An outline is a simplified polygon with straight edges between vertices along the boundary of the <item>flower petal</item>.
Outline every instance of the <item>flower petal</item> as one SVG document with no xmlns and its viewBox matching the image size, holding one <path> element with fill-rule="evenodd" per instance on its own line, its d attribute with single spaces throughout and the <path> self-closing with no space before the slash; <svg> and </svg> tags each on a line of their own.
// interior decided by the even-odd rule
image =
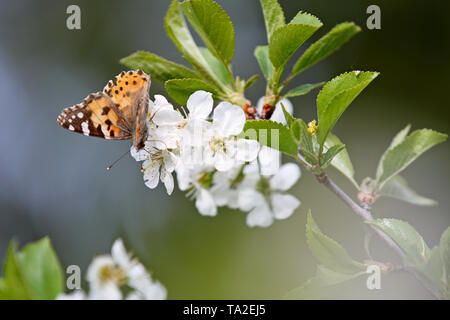
<svg viewBox="0 0 450 320">
<path fill-rule="evenodd" d="M 86 299 L 86 295 L 83 290 L 79 289 L 81 290 L 75 290 L 70 293 L 66 294 L 59 294 L 56 298 L 56 300 L 84 300 Z"/>
<path fill-rule="evenodd" d="M 261 174 L 264 176 L 270 176 L 275 175 L 279 171 L 281 163 L 281 154 L 278 150 L 265 146 L 261 146 L 258 157 L 260 168 Z"/>
<path fill-rule="evenodd" d="M 159 126 L 164 125 L 176 125 L 183 120 L 183 116 L 177 111 L 173 109 L 160 109 L 156 111 L 152 117 L 153 122 L 157 125 Z"/>
<path fill-rule="evenodd" d="M 199 188 L 195 204 L 200 214 L 207 216 L 215 216 L 217 213 L 217 208 L 213 198 L 211 194 L 206 190 L 202 188 Z"/>
<path fill-rule="evenodd" d="M 117 265 L 124 269 L 128 269 L 132 264 L 130 257 L 126 250 L 122 240 L 121 239 L 117 239 L 114 243 L 111 250 L 111 254 L 113 259 Z"/>
<path fill-rule="evenodd" d="M 255 208 L 247 215 L 246 220 L 248 226 L 251 227 L 256 227 L 254 226 L 262 227 L 266 227 L 270 226 L 273 222 L 273 217 L 271 212 L 267 204 L 265 202 L 264 204 L 259 206 Z"/>
<path fill-rule="evenodd" d="M 151 160 L 147 160 L 143 162 L 143 164 L 144 176 L 143 176 L 145 183 L 146 186 L 152 189 L 153 189 L 158 185 L 159 179 L 159 174 L 160 162 L 158 161 Z"/>
<path fill-rule="evenodd" d="M 301 203 L 298 199 L 293 196 L 289 194 L 284 194 L 276 193 L 272 195 L 271 200 L 274 215 L 276 219 L 284 219 L 288 218 Z"/>
<path fill-rule="evenodd" d="M 131 292 L 127 295 L 126 300 L 143 300 L 143 296 L 140 292 L 136 291 L 133 291 Z"/>
<path fill-rule="evenodd" d="M 280 169 L 270 180 L 270 185 L 273 190 L 285 191 L 291 188 L 297 181 L 300 178 L 301 174 L 300 168 L 296 164 L 292 163 L 287 163 L 280 167 Z"/>
<path fill-rule="evenodd" d="M 239 207 L 239 191 L 235 189 L 230 189 L 227 194 L 227 204 L 229 208 L 234 209 L 238 209 Z"/>
<path fill-rule="evenodd" d="M 177 178 L 178 188 L 183 191 L 187 189 L 191 184 L 192 180 L 189 168 L 186 167 L 183 163 L 184 162 L 179 162 L 176 169 Z"/>
<path fill-rule="evenodd" d="M 101 255 L 94 258 L 91 263 L 88 267 L 87 274 L 87 279 L 89 283 L 99 283 L 101 282 L 100 275 L 100 270 L 105 267 L 113 268 L 115 265 L 115 263 L 112 257 L 108 255 Z"/>
<path fill-rule="evenodd" d="M 107 282 L 103 284 L 91 284 L 90 286 L 89 299 L 92 300 L 121 300 L 122 298 L 122 294 L 119 288 L 115 283 L 111 282 Z"/>
<path fill-rule="evenodd" d="M 222 153 L 223 152 L 218 152 L 213 158 L 214 165 L 217 170 L 223 172 L 230 170 L 234 165 L 235 163 L 235 159 L 226 154 Z"/>
<path fill-rule="evenodd" d="M 178 162 L 178 157 L 172 152 L 166 151 L 168 150 L 163 150 L 162 153 L 164 164 L 165 170 L 166 170 L 170 173 L 174 171 L 177 166 Z"/>
<path fill-rule="evenodd" d="M 137 161 L 142 161 L 148 158 L 148 153 L 146 150 L 142 149 L 138 151 L 137 150 L 133 145 L 130 149 L 130 153 L 133 158 Z"/>
<path fill-rule="evenodd" d="M 135 263 L 134 263 L 132 267 L 128 269 L 128 275 L 127 273 L 128 279 L 128 284 L 133 288 L 137 289 L 137 287 L 142 279 L 143 279 L 150 276 L 149 275 L 144 267 L 141 263 L 137 262 Z"/>
<path fill-rule="evenodd" d="M 264 99 L 264 96 L 263 96 L 259 98 L 257 102 L 256 109 L 258 113 L 261 113 L 262 111 Z"/>
<path fill-rule="evenodd" d="M 163 95 L 154 95 L 154 103 L 157 108 L 169 108 L 173 109 L 173 107 Z"/>
<path fill-rule="evenodd" d="M 213 179 L 213 185 L 210 189 L 211 194 L 213 195 L 214 201 L 218 207 L 227 205 L 229 199 L 230 189 L 230 184 L 229 179 L 228 172 L 221 172 L 219 171 L 214 174 Z"/>
<path fill-rule="evenodd" d="M 265 203 L 265 200 L 262 194 L 252 188 L 246 188 L 242 190 L 241 190 L 239 194 L 239 198 L 238 201 L 240 210 L 245 211 L 249 211 L 252 209 Z"/>
<path fill-rule="evenodd" d="M 213 106 L 213 102 L 212 93 L 207 92 L 202 90 L 198 90 L 191 95 L 188 99 L 187 104 L 187 108 L 189 111 L 189 118 L 203 119 L 207 119 L 212 110 Z"/>
<path fill-rule="evenodd" d="M 167 297 L 167 291 L 166 289 L 160 282 L 156 281 L 152 281 L 151 285 L 149 285 L 145 288 L 144 293 L 144 297 L 148 300 L 165 300 Z"/>
<path fill-rule="evenodd" d="M 228 102 L 222 102 L 214 109 L 213 120 L 213 129 L 217 131 L 222 137 L 227 137 L 241 133 L 244 127 L 246 119 L 245 114 L 241 107 L 232 104 Z"/>
<path fill-rule="evenodd" d="M 259 148 L 259 144 L 256 140 L 238 139 L 237 139 L 235 143 L 236 147 L 236 152 L 235 156 L 237 160 L 243 161 L 246 162 L 250 162 L 256 159 L 258 155 Z"/>
<path fill-rule="evenodd" d="M 168 195 L 171 195 L 173 191 L 174 187 L 174 181 L 173 177 L 171 173 L 167 171 L 165 167 L 163 167 L 161 173 L 161 180 L 164 184 L 166 188 Z"/>
<path fill-rule="evenodd" d="M 180 141 L 182 137 L 182 130 L 176 126 L 172 125 L 161 125 L 157 127 L 159 128 L 154 129 L 152 136 L 149 136 L 147 142 L 151 145 L 160 150 L 169 149 L 176 149 L 179 145 Z"/>
<path fill-rule="evenodd" d="M 285 98 L 276 104 L 276 107 L 270 119 L 270 120 L 282 123 L 282 124 L 286 124 L 286 120 L 284 114 L 281 104 L 282 103 L 288 113 L 291 114 L 293 113 L 293 106 L 291 102 L 286 98 Z"/>
<path fill-rule="evenodd" d="M 203 146 L 212 134 L 209 129 L 211 126 L 211 124 L 204 120 L 192 119 L 188 123 L 184 128 L 182 136 L 182 144 L 192 146 Z"/>
</svg>

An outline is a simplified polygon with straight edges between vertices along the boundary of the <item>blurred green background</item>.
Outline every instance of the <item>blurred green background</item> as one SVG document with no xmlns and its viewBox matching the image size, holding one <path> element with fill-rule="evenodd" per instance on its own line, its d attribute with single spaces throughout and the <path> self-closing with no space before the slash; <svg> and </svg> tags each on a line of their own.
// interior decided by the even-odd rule
<svg viewBox="0 0 450 320">
<path fill-rule="evenodd" d="M 122 70 L 119 59 L 137 50 L 146 50 L 183 64 L 175 47 L 165 34 L 162 20 L 171 1 L 1 1 L 0 6 L 0 260 L 4 257 L 8 241 L 14 236 L 23 244 L 49 234 L 64 266 L 77 263 L 84 270 L 95 254 L 108 252 L 114 239 L 120 236 L 168 289 L 170 299 L 245 298 L 276 299 L 314 274 L 315 262 L 307 248 L 304 234 L 307 209 L 311 208 L 316 221 L 323 231 L 344 245 L 354 259 L 365 260 L 362 222 L 307 172 L 292 191 L 303 203 L 293 216 L 266 229 L 249 229 L 245 223 L 245 214 L 221 209 L 215 219 L 201 216 L 179 190 L 169 197 L 162 186 L 153 191 L 144 186 L 138 164 L 129 156 L 108 173 L 105 166 L 129 148 L 130 142 L 111 142 L 69 133 L 57 126 L 56 119 L 62 108 L 78 103 L 88 94 L 102 89 L 106 82 Z M 325 23 L 312 40 L 317 39 L 338 23 L 352 20 L 362 27 L 362 32 L 331 57 L 302 74 L 292 85 L 328 80 L 340 73 L 351 70 L 376 70 L 382 73 L 350 107 L 334 130 L 348 147 L 359 180 L 374 173 L 378 159 L 393 135 L 410 122 L 414 129 L 428 127 L 446 133 L 450 132 L 449 119 L 450 22 L 444 1 L 387 1 L 279 0 L 289 21 L 300 9 L 316 15 Z M 373 208 L 376 217 L 396 217 L 409 221 L 425 238 L 430 247 L 438 243 L 441 234 L 450 223 L 449 170 L 449 142 L 425 154 L 404 173 L 411 186 L 421 194 L 436 199 L 440 205 L 430 208 L 417 207 L 394 200 L 382 199 Z M 236 34 L 236 51 L 232 62 L 234 73 L 247 78 L 260 70 L 252 53 L 254 46 L 267 43 L 259 0 L 223 0 L 218 1 L 232 18 Z M 382 290 L 366 290 L 365 277 L 330 290 L 330 297 L 372 299 L 405 299 L 430 298 L 427 292 L 408 274 L 399 273 L 382 277 Z M 296 115 L 308 120 L 315 118 L 315 91 L 309 95 L 292 99 Z M 71 31 L 66 28 L 66 7 L 77 3 L 81 8 L 82 30 Z M 369 4 L 379 4 L 382 15 L 381 30 L 368 30 L 365 25 Z M 396 257 L 375 238 L 371 245 L 375 257 L 381 261 L 395 261 Z M 264 92 L 264 84 L 262 78 L 246 94 L 255 103 Z M 333 170 L 330 175 L 349 192 L 354 194 L 353 187 Z M 151 94 L 165 94 L 162 84 L 152 83 Z M 298 55 L 308 47 L 308 43 L 299 50 Z"/>
</svg>

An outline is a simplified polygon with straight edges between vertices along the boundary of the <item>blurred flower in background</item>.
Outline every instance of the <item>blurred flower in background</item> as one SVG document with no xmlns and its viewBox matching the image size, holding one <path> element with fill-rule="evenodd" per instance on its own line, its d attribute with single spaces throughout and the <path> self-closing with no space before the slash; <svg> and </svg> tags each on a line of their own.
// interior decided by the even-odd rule
<svg viewBox="0 0 450 320">
<path fill-rule="evenodd" d="M 153 280 L 142 264 L 127 252 L 121 239 L 117 239 L 114 243 L 110 255 L 105 254 L 95 257 L 89 266 L 87 272 L 87 280 L 89 284 L 89 292 L 86 293 L 82 290 L 76 290 L 71 293 L 58 295 L 57 299 L 62 300 L 81 300 L 85 299 L 94 300 L 119 300 L 123 299 L 132 300 L 161 300 L 166 299 L 167 295 L 165 287 L 157 281 Z"/>
</svg>

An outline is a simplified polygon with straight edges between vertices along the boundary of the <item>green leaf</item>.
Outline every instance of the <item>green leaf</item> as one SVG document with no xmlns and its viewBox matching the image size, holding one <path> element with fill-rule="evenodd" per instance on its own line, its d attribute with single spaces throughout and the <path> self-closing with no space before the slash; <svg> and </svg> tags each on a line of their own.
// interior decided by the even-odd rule
<svg viewBox="0 0 450 320">
<path fill-rule="evenodd" d="M 387 153 L 388 152 L 404 140 L 407 136 L 410 130 L 411 126 L 409 123 L 408 125 L 395 135 L 391 142 L 389 146 L 383 154 L 380 159 L 377 168 L 376 175 L 377 179 L 382 175 L 383 171 L 383 162 L 385 157 Z"/>
<path fill-rule="evenodd" d="M 288 91 L 284 96 L 286 98 L 290 97 L 294 97 L 304 95 L 308 93 L 315 88 L 323 86 L 326 83 L 324 82 L 319 82 L 321 83 L 311 84 L 304 84 L 297 87 Z"/>
<path fill-rule="evenodd" d="M 5 260 L 3 271 L 2 287 L 0 291 L 0 298 L 3 300 L 30 300 L 31 296 L 29 291 L 27 287 L 21 274 L 16 256 L 16 252 L 17 244 L 13 239 L 9 244 Z"/>
<path fill-rule="evenodd" d="M 430 256 L 430 250 L 421 235 L 410 225 L 406 222 L 401 220 L 385 218 L 383 219 L 378 219 L 370 221 L 366 221 L 366 223 L 371 224 L 385 233 L 404 251 L 406 255 L 405 262 L 408 264 L 421 269 Z"/>
<path fill-rule="evenodd" d="M 48 237 L 41 240 L 27 245 L 20 252 L 16 252 L 16 245 L 14 241 L 11 241 L 5 260 L 4 275 L 0 289 L 0 297 L 8 299 L 23 299 L 48 300 L 55 299 L 57 295 L 63 291 L 63 271 L 56 255 L 52 248 Z"/>
<path fill-rule="evenodd" d="M 48 238 L 43 239 L 27 245 L 17 254 L 17 260 L 19 264 L 21 274 L 33 299 L 44 300 L 50 300 L 55 299 L 57 295 L 63 291 L 63 272 L 59 261 L 54 251 Z"/>
<path fill-rule="evenodd" d="M 120 63 L 131 69 L 141 69 L 145 72 L 150 75 L 152 80 L 163 82 L 168 80 L 180 78 L 196 78 L 198 77 L 197 73 L 183 66 L 167 60 L 157 55 L 142 51 L 138 51 L 120 60 Z"/>
<path fill-rule="evenodd" d="M 321 168 L 324 169 L 328 167 L 331 163 L 334 158 L 342 151 L 345 149 L 345 145 L 341 144 L 338 144 L 334 145 L 327 150 L 326 153 L 321 156 Z"/>
<path fill-rule="evenodd" d="M 199 47 L 200 51 L 206 61 L 211 69 L 220 81 L 225 84 L 230 84 L 230 80 L 226 69 L 222 62 L 215 57 L 208 49 L 204 47 Z M 231 70 L 231 65 L 230 68 Z"/>
<path fill-rule="evenodd" d="M 354 169 L 349 155 L 346 149 L 344 149 L 331 160 L 331 165 L 341 172 L 344 176 L 348 178 L 357 189 L 359 189 L 358 185 L 354 178 Z M 324 146 L 324 150 L 326 153 L 328 149 L 336 145 L 342 144 L 341 140 L 336 136 L 330 133 L 325 141 Z"/>
<path fill-rule="evenodd" d="M 187 26 L 184 18 L 179 7 L 178 0 L 173 0 L 165 17 L 165 25 L 166 31 L 169 37 L 174 43 L 179 51 L 183 54 L 183 56 L 198 72 L 204 80 L 214 86 L 219 90 L 223 90 L 222 85 L 211 69 L 198 48 Z"/>
<path fill-rule="evenodd" d="M 299 11 L 296 15 L 289 23 L 290 24 L 304 24 L 313 25 L 319 27 L 323 26 L 322 25 L 322 22 L 316 17 L 315 16 L 305 12 Z"/>
<path fill-rule="evenodd" d="M 300 135 L 300 142 L 299 146 L 300 152 L 308 163 L 315 166 L 318 162 L 318 158 L 317 153 L 314 147 L 315 142 L 313 141 L 313 137 L 308 131 L 308 127 L 302 119 L 295 119 L 295 125 L 293 124 L 291 128 L 291 132 L 295 130 L 292 134 L 297 136 Z"/>
<path fill-rule="evenodd" d="M 447 139 L 447 135 L 428 129 L 423 129 L 421 130 L 416 130 L 388 151 L 383 158 L 379 175 L 377 178 L 377 184 L 378 188 L 382 189 L 385 183 L 390 179 L 402 171 L 422 154 L 429 149 L 434 146 L 445 141 Z"/>
<path fill-rule="evenodd" d="M 289 128 L 292 136 L 293 138 L 296 142 L 299 147 L 301 145 L 302 133 L 303 128 L 300 121 L 296 121 L 296 119 L 292 120 L 288 120 L 291 121 L 292 121 Z M 289 126 L 289 122 L 288 123 Z"/>
<path fill-rule="evenodd" d="M 323 25 L 317 18 L 303 13 L 301 17 L 307 17 L 311 19 L 297 19 L 300 21 L 305 21 L 301 23 L 291 23 L 275 30 L 272 35 L 269 42 L 269 53 L 270 59 L 275 68 L 280 69 L 284 68 L 285 65 L 289 59 L 302 44 L 315 32 Z"/>
<path fill-rule="evenodd" d="M 338 243 L 321 232 L 313 219 L 310 210 L 307 217 L 306 236 L 308 245 L 312 253 L 317 260 L 326 267 L 336 272 L 347 274 L 352 274 L 364 270 L 364 265 L 351 259 L 346 250 Z"/>
<path fill-rule="evenodd" d="M 369 258 L 370 260 L 374 260 L 371 253 L 370 247 L 370 243 L 373 236 L 373 230 L 372 230 L 366 225 L 364 225 L 364 233 L 365 231 L 364 238 L 364 249 L 366 254 Z"/>
<path fill-rule="evenodd" d="M 211 53 L 226 65 L 230 62 L 234 52 L 235 43 L 233 26 L 229 17 L 219 4 L 218 4 L 212 0 L 188 0 L 181 3 L 181 8 L 189 21 L 201 37 Z"/>
<path fill-rule="evenodd" d="M 269 50 L 268 46 L 257 46 L 255 49 L 254 54 L 262 71 L 264 76 L 266 79 L 270 79 L 272 76 L 273 69 L 272 64 L 269 57 Z"/>
<path fill-rule="evenodd" d="M 8 288 L 6 284 L 5 280 L 0 278 L 0 300 L 7 300 L 8 298 Z"/>
<path fill-rule="evenodd" d="M 322 265 L 318 265 L 315 276 L 307 281 L 301 286 L 292 290 L 285 295 L 283 299 L 293 300 L 316 299 L 323 299 L 326 295 L 326 291 L 327 287 L 339 284 L 356 278 L 363 275 L 367 275 L 365 271 L 361 271 L 350 274 L 343 273 L 337 272 L 326 267 Z"/>
<path fill-rule="evenodd" d="M 263 12 L 265 22 L 267 37 L 268 41 L 270 41 L 271 36 L 275 30 L 285 25 L 285 18 L 282 9 L 277 0 L 260 0 Z"/>
<path fill-rule="evenodd" d="M 291 127 L 292 124 L 296 119 L 288 112 L 286 110 L 283 103 L 282 102 L 280 103 L 282 108 L 285 119 L 288 127 Z"/>
<path fill-rule="evenodd" d="M 317 98 L 317 102 L 319 125 L 317 135 L 318 143 L 322 146 L 327 136 L 336 123 L 339 118 L 349 105 L 370 82 L 378 76 L 378 72 L 350 72 L 348 73 L 344 73 L 328 82 L 321 90 Z"/>
<path fill-rule="evenodd" d="M 273 148 L 293 157 L 297 159 L 297 145 L 293 139 L 289 130 L 289 129 L 280 123 L 269 120 L 247 120 L 243 132 L 237 137 L 256 140 L 261 144 Z"/>
<path fill-rule="evenodd" d="M 245 82 L 244 89 L 245 90 L 251 87 L 256 81 L 257 80 L 259 79 L 259 75 L 257 74 L 256 74 L 252 76 Z"/>
<path fill-rule="evenodd" d="M 171 98 L 181 105 L 185 105 L 188 99 L 191 94 L 198 90 L 202 90 L 213 93 L 214 98 L 218 98 L 216 90 L 213 87 L 199 79 L 174 79 L 165 82 L 165 87 L 167 91 Z"/>
<path fill-rule="evenodd" d="M 446 284 L 448 292 L 449 295 L 450 293 L 450 227 L 448 227 L 443 233 L 440 240 L 440 253 L 442 261 L 444 265 L 444 280 Z M 449 297 L 450 299 L 450 294 Z"/>
<path fill-rule="evenodd" d="M 430 256 L 423 270 L 423 272 L 428 279 L 426 282 L 427 286 L 434 292 L 439 293 L 442 286 L 442 279 L 444 268 L 441 257 L 440 253 L 440 249 L 438 246 L 434 246 L 430 252 Z"/>
<path fill-rule="evenodd" d="M 300 58 L 295 65 L 292 72 L 295 75 L 303 71 L 327 57 L 337 50 L 351 38 L 361 30 L 360 28 L 353 23 L 349 22 L 345 22 L 334 27 L 333 29 L 320 39 L 311 45 Z"/>
<path fill-rule="evenodd" d="M 409 187 L 405 179 L 398 175 L 390 179 L 385 183 L 383 187 L 380 191 L 380 196 L 385 196 L 398 199 L 410 203 L 417 205 L 424 206 L 432 206 L 437 204 L 437 202 L 433 200 L 419 195 L 413 190 Z"/>
</svg>

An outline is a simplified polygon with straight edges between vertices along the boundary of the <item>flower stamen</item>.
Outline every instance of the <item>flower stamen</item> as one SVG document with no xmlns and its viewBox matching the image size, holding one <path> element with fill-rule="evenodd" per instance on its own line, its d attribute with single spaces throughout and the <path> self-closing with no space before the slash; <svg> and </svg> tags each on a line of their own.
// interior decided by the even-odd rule
<svg viewBox="0 0 450 320">
<path fill-rule="evenodd" d="M 318 126 L 316 124 L 316 120 L 314 120 L 308 123 L 308 128 L 307 130 L 309 134 L 314 135 L 317 131 L 318 130 Z"/>
</svg>

